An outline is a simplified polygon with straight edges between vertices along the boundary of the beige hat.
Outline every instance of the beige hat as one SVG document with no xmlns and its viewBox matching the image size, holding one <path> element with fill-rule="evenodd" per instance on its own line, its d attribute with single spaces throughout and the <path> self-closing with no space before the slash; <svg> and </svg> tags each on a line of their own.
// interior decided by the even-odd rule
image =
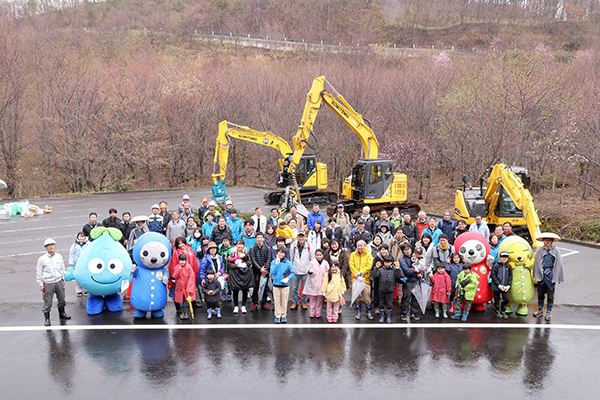
<svg viewBox="0 0 600 400">
<path fill-rule="evenodd" d="M 147 216 L 143 215 L 138 215 L 140 216 L 136 216 L 131 219 L 131 222 L 143 222 L 148 221 L 149 218 Z"/>
<path fill-rule="evenodd" d="M 207 251 L 212 248 L 218 249 L 218 247 L 215 242 L 212 241 L 208 243 L 207 247 Z"/>
<path fill-rule="evenodd" d="M 554 241 L 559 241 L 562 239 L 557 234 L 549 232 L 544 232 L 537 236 L 537 241 L 542 241 L 545 239 L 551 239 Z"/>
</svg>

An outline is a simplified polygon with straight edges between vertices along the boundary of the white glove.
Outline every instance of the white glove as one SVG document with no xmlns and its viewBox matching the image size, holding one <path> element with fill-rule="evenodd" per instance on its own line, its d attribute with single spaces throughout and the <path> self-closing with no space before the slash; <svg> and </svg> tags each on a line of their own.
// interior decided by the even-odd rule
<svg viewBox="0 0 600 400">
<path fill-rule="evenodd" d="M 131 271 L 132 275 L 137 269 L 137 265 L 136 264 L 132 264 Z"/>
<path fill-rule="evenodd" d="M 505 292 L 509 291 L 510 287 L 510 285 L 506 286 L 505 287 Z"/>
<path fill-rule="evenodd" d="M 282 283 L 287 284 L 289 282 L 289 278 L 287 276 L 285 279 L 284 277 L 281 281 Z"/>
<path fill-rule="evenodd" d="M 163 276 L 162 281 L 163 284 L 166 285 L 168 284 L 169 278 L 168 276 Z"/>
</svg>

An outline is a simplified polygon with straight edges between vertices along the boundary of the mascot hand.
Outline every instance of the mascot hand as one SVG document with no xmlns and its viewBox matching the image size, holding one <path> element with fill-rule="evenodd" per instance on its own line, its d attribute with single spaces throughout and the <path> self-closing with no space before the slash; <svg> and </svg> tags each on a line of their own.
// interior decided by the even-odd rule
<svg viewBox="0 0 600 400">
<path fill-rule="evenodd" d="M 167 285 L 169 281 L 169 277 L 168 276 L 164 276 L 162 279 L 162 283 L 165 285 Z"/>
<path fill-rule="evenodd" d="M 488 255 L 486 260 L 486 264 L 489 268 L 490 267 L 493 265 L 495 259 L 494 256 L 490 255 Z"/>
<path fill-rule="evenodd" d="M 524 264 L 526 268 L 531 270 L 534 264 L 534 260 L 526 260 Z"/>
<path fill-rule="evenodd" d="M 131 271 L 132 274 L 135 273 L 136 269 L 137 271 L 137 266 L 136 264 L 132 264 Z"/>
<path fill-rule="evenodd" d="M 70 281 L 74 279 L 74 270 L 72 268 L 68 268 L 65 275 L 64 280 L 66 281 Z"/>
</svg>

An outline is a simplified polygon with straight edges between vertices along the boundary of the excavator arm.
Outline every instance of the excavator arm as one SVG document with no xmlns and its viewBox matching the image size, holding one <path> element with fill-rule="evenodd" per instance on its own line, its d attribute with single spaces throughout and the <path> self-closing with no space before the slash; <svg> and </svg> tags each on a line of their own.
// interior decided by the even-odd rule
<svg viewBox="0 0 600 400">
<path fill-rule="evenodd" d="M 246 126 L 242 126 L 231 123 L 227 121 L 221 121 L 219 125 L 216 143 L 212 178 L 213 180 L 212 192 L 213 190 L 213 199 L 218 202 L 222 202 L 227 198 L 225 182 L 227 175 L 228 156 L 232 138 L 243 140 L 270 147 L 278 151 L 279 156 L 278 160 L 280 168 L 283 172 L 285 159 L 291 156 L 293 152 L 287 141 L 275 134 L 268 132 L 263 132 L 252 129 Z"/>
<path fill-rule="evenodd" d="M 311 88 L 308 93 L 302 119 L 296 134 L 293 139 L 294 152 L 289 172 L 294 173 L 291 169 L 297 165 L 305 150 L 309 139 L 313 131 L 313 126 L 323 102 L 341 119 L 343 120 L 358 137 L 361 142 L 363 150 L 362 158 L 367 159 L 378 159 L 379 143 L 375 134 L 368 124 L 359 113 L 355 111 L 345 99 L 335 89 L 326 79 L 324 75 L 314 79 Z M 327 83 L 333 94 L 325 90 L 325 83 Z"/>
<path fill-rule="evenodd" d="M 492 170 L 488 178 L 488 184 L 484 196 L 486 208 L 491 211 L 497 209 L 498 203 L 502 201 L 499 194 L 498 187 L 502 186 L 505 192 L 510 196 L 516 207 L 522 211 L 524 219 L 531 237 L 535 249 L 541 245 L 537 240 L 540 234 L 540 221 L 530 192 L 524 186 L 520 179 L 505 164 L 496 164 Z M 496 224 L 501 222 L 499 216 L 494 215 L 495 221 L 487 221 Z"/>
</svg>

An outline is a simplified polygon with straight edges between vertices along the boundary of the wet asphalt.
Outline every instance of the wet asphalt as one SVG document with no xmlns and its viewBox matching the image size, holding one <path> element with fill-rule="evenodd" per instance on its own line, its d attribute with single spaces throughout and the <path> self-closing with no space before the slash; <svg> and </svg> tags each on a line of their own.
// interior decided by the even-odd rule
<svg viewBox="0 0 600 400">
<path fill-rule="evenodd" d="M 207 321 L 204 308 L 196 309 L 195 320 L 184 322 L 177 319 L 172 302 L 168 304 L 163 320 L 134 321 L 127 302 L 123 312 L 88 316 L 85 311 L 85 297 L 75 297 L 73 282 L 67 284 L 67 310 L 72 316 L 72 320 L 59 322 L 55 307 L 51 315 L 54 331 L 42 328 L 41 296 L 35 281 L 35 262 L 43 250 L 42 241 L 50 235 L 58 241 L 58 251 L 68 258 L 68 249 L 92 209 L 104 218 L 109 207 L 135 214 L 148 213 L 152 203 L 165 199 L 175 208 L 184 193 L 188 193 L 196 206 L 210 189 L 193 191 L 146 192 L 92 195 L 74 198 L 42 199 L 31 203 L 53 205 L 54 213 L 28 220 L 17 217 L 0 223 L 0 370 L 4 398 L 57 398 L 90 399 L 192 396 L 204 398 L 374 398 L 378 397 L 461 398 L 477 395 L 506 398 L 593 398 L 600 387 L 596 377 L 600 366 L 598 346 L 600 342 L 600 297 L 594 273 L 600 251 L 575 245 L 562 245 L 568 282 L 557 288 L 557 302 L 551 322 L 513 315 L 506 321 L 495 319 L 490 311 L 470 314 L 468 324 L 447 320 L 436 320 L 430 311 L 421 321 L 401 322 L 396 305 L 391 326 L 367 320 L 356 321 L 352 310 L 345 307 L 336 328 L 322 320 L 310 319 L 306 310 L 289 311 L 289 324 L 275 326 L 272 313 L 264 311 L 233 316 L 230 303 L 223 305 L 223 318 Z M 261 189 L 234 188 L 231 193 L 237 208 L 248 211 L 263 203 Z"/>
</svg>

